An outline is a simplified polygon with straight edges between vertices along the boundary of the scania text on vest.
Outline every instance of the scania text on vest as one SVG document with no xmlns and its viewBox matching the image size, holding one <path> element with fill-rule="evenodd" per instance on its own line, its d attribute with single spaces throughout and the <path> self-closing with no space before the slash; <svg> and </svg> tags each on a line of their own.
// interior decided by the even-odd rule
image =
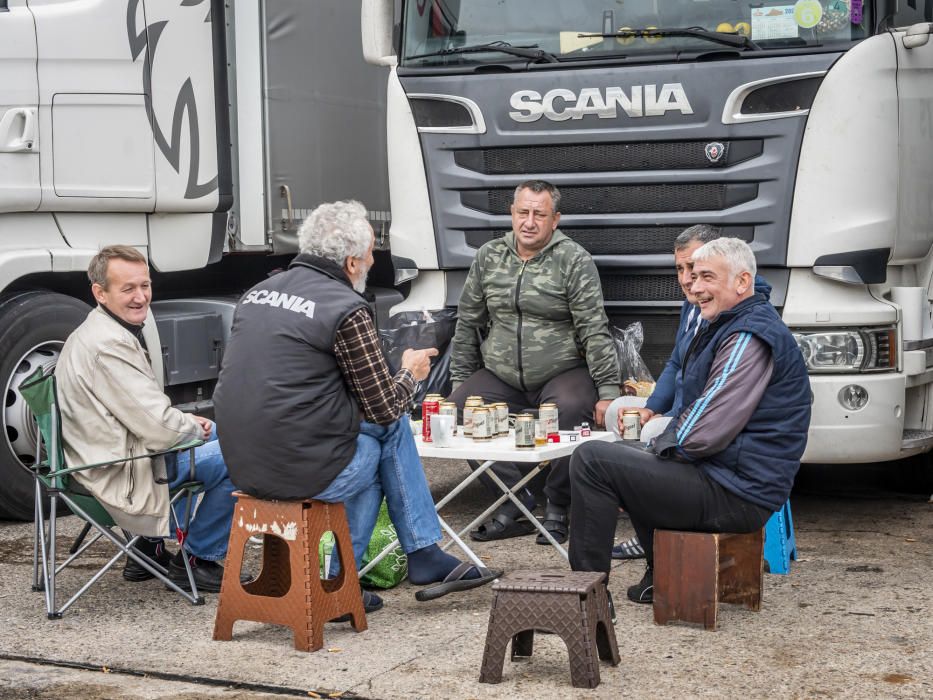
<svg viewBox="0 0 933 700">
<path fill-rule="evenodd" d="M 291 295 L 275 291 L 261 290 L 255 290 L 248 293 L 241 304 L 250 304 L 269 305 L 278 308 L 283 308 L 298 313 L 304 313 L 309 319 L 314 317 L 315 302 L 311 301 L 297 295 Z"/>
</svg>

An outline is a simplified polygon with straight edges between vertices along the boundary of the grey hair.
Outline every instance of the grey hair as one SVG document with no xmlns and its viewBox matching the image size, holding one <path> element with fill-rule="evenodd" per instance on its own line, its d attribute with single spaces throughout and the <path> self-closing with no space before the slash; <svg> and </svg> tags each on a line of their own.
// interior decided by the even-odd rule
<svg viewBox="0 0 933 700">
<path fill-rule="evenodd" d="M 148 265 L 146 258 L 141 252 L 131 246 L 121 245 L 111 245 L 103 248 L 91 259 L 87 273 L 91 284 L 97 284 L 104 289 L 108 288 L 107 274 L 110 260 L 119 259 L 129 262 Z"/>
<path fill-rule="evenodd" d="M 686 229 L 677 236 L 674 243 L 674 250 L 677 251 L 684 249 L 694 242 L 698 242 L 704 244 L 721 237 L 721 228 L 706 224 L 696 224 Z"/>
<path fill-rule="evenodd" d="M 552 200 L 553 210 L 554 214 L 560 212 L 561 193 L 555 185 L 543 180 L 528 180 L 517 186 L 514 192 L 513 201 L 518 198 L 519 194 L 522 190 L 528 189 L 535 193 L 540 193 L 545 192 L 549 194 Z"/>
<path fill-rule="evenodd" d="M 725 259 L 733 276 L 736 277 L 743 272 L 748 272 L 753 279 L 757 272 L 757 266 L 754 254 L 749 245 L 742 239 L 727 237 L 721 237 L 703 245 L 693 253 L 692 258 L 694 262 L 707 261 L 714 257 L 721 257 Z"/>
<path fill-rule="evenodd" d="M 367 219 L 365 207 L 355 199 L 330 203 L 324 203 L 315 208 L 303 222 L 298 232 L 299 249 L 301 253 L 325 258 L 343 266 L 348 257 L 362 258 L 366 254 L 372 239 L 372 229 Z"/>
</svg>

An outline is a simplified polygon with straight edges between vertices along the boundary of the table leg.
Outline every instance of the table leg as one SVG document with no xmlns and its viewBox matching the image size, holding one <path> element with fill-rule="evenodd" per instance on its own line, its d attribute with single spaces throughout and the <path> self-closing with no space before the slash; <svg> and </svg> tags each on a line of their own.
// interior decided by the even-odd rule
<svg viewBox="0 0 933 700">
<path fill-rule="evenodd" d="M 542 524 L 524 505 L 519 498 L 515 495 L 515 491 L 509 489 L 494 471 L 490 470 L 488 475 L 508 496 L 519 509 L 535 526 L 539 531 L 557 550 L 565 559 L 569 561 L 569 556 L 567 552 L 553 537 Z M 521 482 L 513 488 L 516 489 L 521 488 Z"/>
</svg>

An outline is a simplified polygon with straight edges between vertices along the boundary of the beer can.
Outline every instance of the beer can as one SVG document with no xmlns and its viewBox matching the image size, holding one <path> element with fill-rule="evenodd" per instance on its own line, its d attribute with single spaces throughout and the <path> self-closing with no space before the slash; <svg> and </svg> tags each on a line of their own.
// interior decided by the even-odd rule
<svg viewBox="0 0 933 700">
<path fill-rule="evenodd" d="M 471 436 L 473 429 L 473 412 L 475 408 L 482 407 L 483 404 L 482 400 L 475 397 L 469 397 L 465 403 L 463 411 L 463 427 L 465 436 Z"/>
<path fill-rule="evenodd" d="M 551 403 L 545 403 L 540 405 L 539 410 L 539 419 L 544 422 L 545 432 L 548 435 L 559 431 L 558 410 L 557 404 Z"/>
<path fill-rule="evenodd" d="M 424 398 L 425 401 L 436 401 L 440 403 L 444 402 L 444 397 L 439 394 L 433 393 L 431 394 L 427 394 Z"/>
<path fill-rule="evenodd" d="M 422 402 L 422 437 L 424 442 L 432 442 L 430 416 L 439 413 L 439 402 L 426 400 Z"/>
<path fill-rule="evenodd" d="M 496 416 L 496 434 L 500 436 L 507 436 L 509 431 L 509 411 L 508 404 L 503 402 L 499 402 L 494 404 Z"/>
<path fill-rule="evenodd" d="M 457 433 L 457 405 L 452 402 L 440 402 L 439 413 L 442 415 L 448 415 L 452 416 L 452 424 L 451 433 L 452 437 L 456 437 Z"/>
<path fill-rule="evenodd" d="M 472 415 L 472 438 L 475 440 L 488 440 L 492 438 L 492 419 L 490 410 L 483 406 L 478 406 L 474 408 Z"/>
<path fill-rule="evenodd" d="M 472 395 L 467 397 L 466 402 L 476 401 L 484 405 L 485 401 L 484 397 L 477 395 Z"/>
<path fill-rule="evenodd" d="M 535 448 L 534 429 L 535 418 L 529 414 L 521 414 L 516 417 L 515 424 L 515 447 L 519 449 L 531 449 Z"/>
<path fill-rule="evenodd" d="M 623 440 L 636 440 L 640 439 L 641 421 L 640 411 L 636 410 L 624 410 L 622 416 L 623 429 L 622 436 Z"/>
</svg>

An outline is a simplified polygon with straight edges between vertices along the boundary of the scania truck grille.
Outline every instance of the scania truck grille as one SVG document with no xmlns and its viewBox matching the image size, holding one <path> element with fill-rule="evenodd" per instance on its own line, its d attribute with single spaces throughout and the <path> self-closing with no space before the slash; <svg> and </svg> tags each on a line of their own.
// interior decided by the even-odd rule
<svg viewBox="0 0 933 700">
<path fill-rule="evenodd" d="M 544 146 L 525 146 L 462 150 L 455 153 L 455 163 L 463 168 L 487 175 L 497 175 L 531 173 L 581 173 L 722 168 L 743 162 L 761 154 L 763 143 L 759 138 L 722 143 L 722 156 L 715 160 L 706 155 L 706 141 L 637 142 L 631 143 L 602 143 Z"/>
<path fill-rule="evenodd" d="M 566 215 L 609 214 L 620 212 L 639 213 L 719 211 L 756 199 L 758 191 L 757 183 L 686 183 L 682 184 L 656 184 L 591 186 L 572 186 L 562 187 L 561 214 Z M 464 206 L 490 214 L 499 215 L 509 214 L 514 192 L 513 188 L 507 189 L 471 190 L 461 192 L 461 200 Z"/>
</svg>

